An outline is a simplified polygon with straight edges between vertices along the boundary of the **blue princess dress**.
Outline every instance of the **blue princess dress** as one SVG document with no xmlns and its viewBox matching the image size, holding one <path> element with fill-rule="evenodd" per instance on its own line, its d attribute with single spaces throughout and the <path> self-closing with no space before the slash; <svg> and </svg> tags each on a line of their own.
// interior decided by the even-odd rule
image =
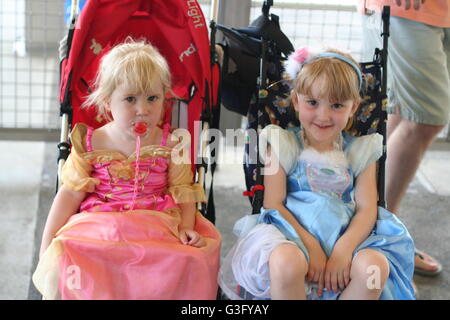
<svg viewBox="0 0 450 320">
<path fill-rule="evenodd" d="M 325 253 L 329 257 L 337 240 L 343 235 L 355 213 L 354 186 L 355 179 L 369 165 L 378 159 L 382 153 L 382 136 L 377 134 L 355 137 L 344 134 L 339 148 L 333 151 L 321 153 L 310 147 L 305 147 L 298 127 L 284 130 L 277 126 L 269 125 L 260 134 L 260 153 L 263 160 L 266 153 L 265 146 L 269 143 L 276 154 L 287 176 L 287 195 L 285 206 L 305 229 L 309 231 L 320 243 Z M 234 232 L 238 237 L 237 241 L 223 261 L 219 276 L 219 283 L 225 294 L 232 299 L 270 299 L 270 281 L 268 263 L 270 254 L 275 247 L 283 243 L 295 243 L 309 260 L 308 251 L 294 229 L 277 210 L 262 208 L 260 214 L 246 216 L 235 223 Z M 415 299 L 414 292 L 411 284 L 414 266 L 414 243 L 405 226 L 392 213 L 379 206 L 377 220 L 373 230 L 367 239 L 358 246 L 353 255 L 362 249 L 369 248 L 377 250 L 389 260 L 390 274 L 383 290 L 380 299 Z M 340 293 L 325 290 L 320 298 L 317 294 L 317 283 L 306 283 L 307 299 L 337 299 Z"/>
</svg>

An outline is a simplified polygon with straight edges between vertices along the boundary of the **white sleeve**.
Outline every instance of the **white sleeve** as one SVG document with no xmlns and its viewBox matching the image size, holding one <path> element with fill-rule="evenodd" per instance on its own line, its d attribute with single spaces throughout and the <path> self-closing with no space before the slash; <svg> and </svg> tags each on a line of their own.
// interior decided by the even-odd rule
<svg viewBox="0 0 450 320">
<path fill-rule="evenodd" d="M 263 165 L 265 162 L 267 147 L 270 143 L 272 152 L 274 152 L 279 160 L 279 161 L 287 176 L 295 166 L 300 150 L 297 140 L 294 134 L 276 125 L 267 125 L 261 132 L 259 138 L 259 152 Z"/>
<path fill-rule="evenodd" d="M 366 135 L 356 138 L 352 143 L 348 152 L 348 160 L 356 178 L 365 168 L 366 168 L 372 163 L 377 160 L 382 156 L 383 148 L 383 136 L 377 133 L 373 133 L 375 134 Z"/>
</svg>

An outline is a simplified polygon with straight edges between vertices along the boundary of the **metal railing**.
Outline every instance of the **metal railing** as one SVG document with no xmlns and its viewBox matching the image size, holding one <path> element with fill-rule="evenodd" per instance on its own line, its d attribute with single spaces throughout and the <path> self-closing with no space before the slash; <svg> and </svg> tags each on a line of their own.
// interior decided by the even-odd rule
<svg viewBox="0 0 450 320">
<path fill-rule="evenodd" d="M 58 48 L 59 42 L 67 32 L 67 19 L 71 1 L 61 0 L 0 0 L 0 136 L 0 140 L 27 140 L 58 141 L 60 127 L 58 90 L 59 86 L 59 67 Z M 199 2 L 207 20 L 209 16 L 210 0 L 200 0 Z"/>
<path fill-rule="evenodd" d="M 321 47 L 325 45 L 342 48 L 346 50 L 350 50 L 356 59 L 359 59 L 361 52 L 362 32 L 360 15 L 356 11 L 356 6 L 349 4 L 352 1 L 345 1 L 346 4 L 333 4 L 337 1 L 328 1 L 332 4 L 320 3 L 317 1 L 302 1 L 292 2 L 274 1 L 274 5 L 271 9 L 270 12 L 279 16 L 280 25 L 282 30 L 291 41 L 295 47 L 306 46 Z M 261 14 L 261 5 L 262 1 L 252 1 L 251 21 Z"/>
<path fill-rule="evenodd" d="M 59 108 L 56 96 L 59 78 L 57 52 L 58 41 L 62 38 L 64 30 L 64 2 L 60 0 L 0 0 L 0 18 L 1 22 L 0 30 L 0 139 L 46 140 L 52 137 L 58 126 Z"/>
<path fill-rule="evenodd" d="M 59 106 L 58 97 L 59 75 L 58 42 L 67 32 L 65 17 L 65 0 L 0 0 L 0 80 L 0 140 L 8 139 L 25 140 L 57 140 L 59 128 Z M 350 50 L 357 60 L 360 56 L 362 39 L 361 20 L 351 0 L 343 1 L 327 0 L 305 1 L 275 1 L 270 11 L 280 17 L 281 28 L 296 47 L 307 45 L 312 46 L 328 45 Z M 253 0 L 250 19 L 251 21 L 260 15 L 262 1 Z M 207 21 L 210 14 L 210 0 L 199 0 Z M 439 136 L 447 136 L 448 129 Z"/>
</svg>

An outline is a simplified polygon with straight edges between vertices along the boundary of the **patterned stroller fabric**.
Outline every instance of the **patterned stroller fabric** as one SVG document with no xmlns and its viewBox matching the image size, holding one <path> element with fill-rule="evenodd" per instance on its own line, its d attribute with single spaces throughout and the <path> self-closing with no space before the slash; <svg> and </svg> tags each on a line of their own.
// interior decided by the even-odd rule
<svg viewBox="0 0 450 320">
<path fill-rule="evenodd" d="M 258 111 L 258 105 L 255 94 L 252 98 L 247 117 L 248 121 L 247 125 L 247 129 L 260 130 L 270 124 L 274 124 L 284 128 L 288 128 L 299 127 L 300 125 L 290 101 L 290 92 L 292 84 L 292 80 L 285 76 L 283 80 L 273 83 L 266 89 L 261 90 L 259 100 L 261 108 L 265 112 Z M 348 132 L 355 136 L 359 136 L 376 132 L 380 133 L 380 128 L 379 123 L 383 118 L 383 114 L 387 100 L 382 97 L 381 89 L 381 63 L 376 62 L 364 63 L 360 64 L 365 80 L 366 88 L 363 94 L 363 99 L 360 107 L 357 112 L 353 126 Z M 245 144 L 245 157 L 244 170 L 247 190 L 250 190 L 256 183 L 256 159 L 252 158 L 252 155 L 257 155 L 256 146 L 254 143 L 255 150 L 250 150 L 250 144 Z"/>
</svg>

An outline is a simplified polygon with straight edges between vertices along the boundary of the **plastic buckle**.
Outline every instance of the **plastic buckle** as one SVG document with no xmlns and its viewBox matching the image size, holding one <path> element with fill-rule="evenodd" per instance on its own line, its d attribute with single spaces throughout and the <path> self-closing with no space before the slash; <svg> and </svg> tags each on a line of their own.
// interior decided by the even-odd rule
<svg viewBox="0 0 450 320">
<path fill-rule="evenodd" d="M 256 185 L 252 187 L 250 191 L 245 191 L 243 192 L 243 196 L 249 196 L 253 197 L 254 196 L 256 191 L 262 191 L 264 190 L 264 186 L 262 185 Z"/>
</svg>

